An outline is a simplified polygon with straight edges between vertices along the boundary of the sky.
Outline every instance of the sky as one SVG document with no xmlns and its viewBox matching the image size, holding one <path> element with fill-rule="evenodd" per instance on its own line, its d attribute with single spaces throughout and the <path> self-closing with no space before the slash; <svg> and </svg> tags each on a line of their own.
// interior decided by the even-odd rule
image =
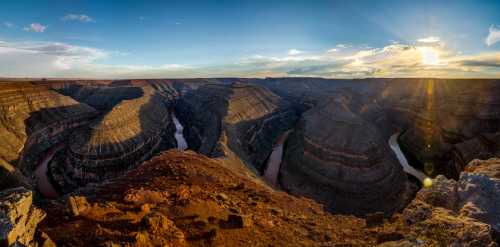
<svg viewBox="0 0 500 247">
<path fill-rule="evenodd" d="M 500 78 L 500 0 L 396 1 L 355 0 L 351 1 L 292 0 L 282 1 L 264 0 L 212 1 L 127 1 L 97 1 L 63 0 L 45 1 L 1 0 L 0 5 L 0 77 L 111 78 L 250 77 L 308 76 L 332 78 L 400 77 Z"/>
</svg>

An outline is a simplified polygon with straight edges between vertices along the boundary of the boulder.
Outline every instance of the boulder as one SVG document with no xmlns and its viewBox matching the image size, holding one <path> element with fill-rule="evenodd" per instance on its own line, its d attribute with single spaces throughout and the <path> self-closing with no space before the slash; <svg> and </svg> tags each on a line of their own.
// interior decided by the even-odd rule
<svg viewBox="0 0 500 247">
<path fill-rule="evenodd" d="M 0 192 L 0 242 L 2 246 L 37 246 L 34 237 L 37 230 L 37 225 L 43 220 L 46 215 L 43 211 L 33 206 L 32 203 L 33 199 L 32 192 L 22 187 L 17 187 Z"/>
</svg>

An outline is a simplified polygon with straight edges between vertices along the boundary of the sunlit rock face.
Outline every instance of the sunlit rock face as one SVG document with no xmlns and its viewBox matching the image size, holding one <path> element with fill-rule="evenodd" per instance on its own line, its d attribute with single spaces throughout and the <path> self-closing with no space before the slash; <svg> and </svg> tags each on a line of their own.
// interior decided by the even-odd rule
<svg viewBox="0 0 500 247">
<path fill-rule="evenodd" d="M 500 180 L 496 177 L 492 177 L 489 175 L 496 175 L 487 166 L 495 166 L 498 168 L 498 160 L 476 160 L 470 165 L 474 167 L 466 172 L 462 172 L 458 181 L 451 179 L 447 179 L 440 174 L 433 182 L 433 186 L 421 190 L 417 195 L 417 199 L 425 202 L 431 205 L 445 208 L 452 211 L 461 216 L 473 218 L 490 225 L 495 231 L 500 232 Z"/>
<path fill-rule="evenodd" d="M 133 87 L 131 88 L 117 88 L 114 94 L 124 93 L 117 104 L 105 111 L 89 125 L 77 131 L 70 136 L 67 149 L 62 157 L 54 161 L 52 172 L 54 177 L 60 184 L 62 188 L 72 188 L 79 184 L 98 181 L 115 176 L 151 157 L 160 149 L 174 147 L 173 128 L 168 110 L 168 104 L 162 96 L 151 87 Z M 91 104 L 100 105 L 100 97 L 92 95 L 84 100 Z M 141 91 L 136 98 L 130 98 L 129 92 L 135 90 Z M 99 91 L 114 91 L 112 88 Z M 117 95 L 110 99 L 118 99 Z M 105 105 L 110 103 L 105 101 Z M 98 91 L 98 95 L 102 94 Z"/>
<path fill-rule="evenodd" d="M 296 116 L 290 104 L 264 87 L 243 83 L 221 84 L 206 84 L 186 93 L 179 104 L 177 110 L 179 119 L 187 126 L 184 131 L 191 149 L 212 157 L 221 157 L 242 162 L 252 169 L 262 170 L 266 159 L 272 150 L 272 145 L 279 135 L 291 127 L 295 120 Z"/>
<path fill-rule="evenodd" d="M 4 190 L 0 192 L 0 242 L 2 246 L 7 246 L 11 247 L 18 246 L 40 246 L 35 239 L 35 234 L 37 231 L 37 225 L 45 218 L 46 214 L 38 208 L 33 206 L 33 196 L 32 192 L 22 187 L 21 187 Z"/>
<path fill-rule="evenodd" d="M 45 87 L 34 85 L 30 83 L 0 83 L 0 132 L 1 136 L 0 147 L 0 163 L 9 164 L 18 167 L 18 169 L 29 176 L 35 168 L 38 157 L 50 147 L 65 139 L 73 129 L 89 122 L 97 113 L 92 107 L 78 102 L 69 97 L 60 94 Z M 16 171 L 5 171 L 6 173 L 17 172 Z"/>
<path fill-rule="evenodd" d="M 317 105 L 303 114 L 299 123 L 295 130 L 288 139 L 285 149 L 285 157 L 280 173 L 282 186 L 293 194 L 305 195 L 325 204 L 329 211 L 362 215 L 367 213 L 381 211 L 389 214 L 404 207 L 409 200 L 412 189 L 404 173 L 389 149 L 386 138 L 371 119 L 373 109 L 360 103 L 347 96 L 340 94 L 322 101 Z"/>
</svg>

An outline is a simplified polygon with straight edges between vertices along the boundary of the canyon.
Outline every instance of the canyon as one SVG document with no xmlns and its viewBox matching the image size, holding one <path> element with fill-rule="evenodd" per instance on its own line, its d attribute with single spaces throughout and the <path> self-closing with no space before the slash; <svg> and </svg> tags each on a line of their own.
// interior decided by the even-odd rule
<svg viewBox="0 0 500 247">
<path fill-rule="evenodd" d="M 496 246 L 500 238 L 498 161 L 494 159 L 500 154 L 500 79 L 445 79 L 419 78 L 347 80 L 297 77 L 293 78 L 219 78 L 179 79 L 7 81 L 0 84 L 0 187 L 9 201 L 17 189 L 36 206 L 45 212 L 45 219 L 38 219 L 26 243 L 48 241 L 69 246 L 102 245 L 172 246 L 229 245 L 334 246 L 338 244 L 357 246 L 429 246 L 457 244 L 467 246 Z"/>
</svg>

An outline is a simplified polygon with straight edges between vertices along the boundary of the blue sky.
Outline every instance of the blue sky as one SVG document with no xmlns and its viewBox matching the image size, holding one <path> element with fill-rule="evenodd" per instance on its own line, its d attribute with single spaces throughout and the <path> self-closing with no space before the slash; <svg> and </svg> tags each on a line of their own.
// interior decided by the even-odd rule
<svg viewBox="0 0 500 247">
<path fill-rule="evenodd" d="M 102 78 L 232 76 L 258 77 L 267 76 L 319 76 L 336 78 L 422 76 L 451 77 L 500 77 L 500 1 L 319 1 L 125 1 L 81 1 L 77 0 L 39 1 L 5 0 L 0 3 L 0 77 L 38 76 L 49 77 L 85 77 Z"/>
</svg>

